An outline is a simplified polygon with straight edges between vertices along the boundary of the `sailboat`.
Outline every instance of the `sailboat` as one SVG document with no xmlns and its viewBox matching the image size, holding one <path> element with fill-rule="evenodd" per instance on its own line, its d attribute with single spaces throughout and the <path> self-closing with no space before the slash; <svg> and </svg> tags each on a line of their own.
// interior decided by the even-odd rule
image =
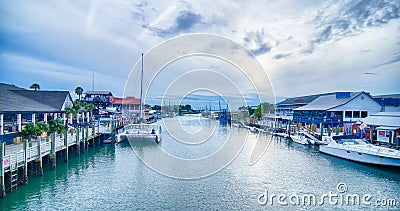
<svg viewBox="0 0 400 211">
<path fill-rule="evenodd" d="M 142 100 L 143 96 L 143 77 L 144 73 L 143 62 L 143 52 L 142 55 L 142 61 L 141 59 L 142 64 L 141 73 L 140 96 L 140 104 L 139 123 L 131 124 L 126 125 L 123 132 L 118 134 L 117 139 L 117 143 L 127 138 L 131 145 L 138 143 L 144 143 L 149 144 L 156 143 L 158 144 L 161 140 L 161 127 L 154 123 L 150 124 L 146 123 L 143 116 L 143 104 Z"/>
</svg>

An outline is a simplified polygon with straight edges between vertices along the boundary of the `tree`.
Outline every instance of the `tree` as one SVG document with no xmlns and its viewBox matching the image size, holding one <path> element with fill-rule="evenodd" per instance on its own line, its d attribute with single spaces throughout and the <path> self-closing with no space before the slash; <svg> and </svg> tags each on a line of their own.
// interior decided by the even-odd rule
<svg viewBox="0 0 400 211">
<path fill-rule="evenodd" d="M 65 127 L 62 120 L 58 118 L 56 119 L 50 120 L 49 122 L 49 126 L 50 132 L 56 132 L 60 133 L 65 130 Z"/>
<path fill-rule="evenodd" d="M 275 105 L 267 102 L 263 102 L 262 104 L 263 108 L 263 111 L 266 115 L 266 113 L 271 114 L 275 114 L 276 112 L 276 110 Z"/>
<path fill-rule="evenodd" d="M 32 89 L 36 90 L 34 91 L 40 90 L 40 85 L 36 83 L 34 83 L 28 88 Z"/>
<path fill-rule="evenodd" d="M 26 125 L 25 126 L 22 130 L 21 132 L 24 137 L 31 138 L 33 136 L 40 136 L 41 132 L 36 128 L 34 124 L 30 123 Z"/>
<path fill-rule="evenodd" d="M 46 133 L 50 132 L 50 128 L 48 124 L 41 122 L 40 122 L 36 124 L 35 127 L 38 132 L 39 130 L 38 134 Z"/>
<path fill-rule="evenodd" d="M 264 112 L 263 105 L 261 104 L 255 109 L 254 114 L 254 116 L 258 119 L 260 119 L 263 115 L 263 110 Z"/>
<path fill-rule="evenodd" d="M 83 89 L 83 88 L 79 86 L 75 88 L 75 92 L 78 96 L 79 98 L 79 102 L 81 99 L 81 95 L 82 95 L 84 90 Z"/>
</svg>

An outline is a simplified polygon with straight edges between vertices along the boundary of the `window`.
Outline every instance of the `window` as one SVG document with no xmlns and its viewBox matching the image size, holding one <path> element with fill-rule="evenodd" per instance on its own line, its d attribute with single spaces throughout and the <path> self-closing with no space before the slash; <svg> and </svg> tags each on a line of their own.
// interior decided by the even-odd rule
<svg viewBox="0 0 400 211">
<path fill-rule="evenodd" d="M 368 115 L 368 111 L 361 111 L 361 118 L 366 118 Z"/>
<path fill-rule="evenodd" d="M 352 111 L 345 111 L 345 118 L 352 118 Z"/>
<path fill-rule="evenodd" d="M 353 111 L 353 118 L 360 118 L 360 111 Z"/>
</svg>

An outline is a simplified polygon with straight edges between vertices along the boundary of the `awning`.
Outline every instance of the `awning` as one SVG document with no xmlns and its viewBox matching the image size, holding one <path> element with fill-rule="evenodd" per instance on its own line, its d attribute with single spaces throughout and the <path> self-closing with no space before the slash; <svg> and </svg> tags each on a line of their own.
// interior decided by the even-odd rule
<svg viewBox="0 0 400 211">
<path fill-rule="evenodd" d="M 400 129 L 400 127 L 392 126 L 381 126 L 383 127 L 378 127 L 375 129 L 380 130 L 388 130 L 392 131 L 395 130 Z"/>
</svg>

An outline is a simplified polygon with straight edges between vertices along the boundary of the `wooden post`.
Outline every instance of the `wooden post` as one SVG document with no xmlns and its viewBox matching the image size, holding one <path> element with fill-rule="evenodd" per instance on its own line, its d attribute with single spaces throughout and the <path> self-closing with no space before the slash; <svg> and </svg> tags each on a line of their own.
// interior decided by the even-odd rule
<svg viewBox="0 0 400 211">
<path fill-rule="evenodd" d="M 23 173 L 22 184 L 27 184 L 28 182 L 28 154 L 29 142 L 28 140 L 24 140 L 23 145 L 25 158 L 24 160 Z"/>
<path fill-rule="evenodd" d="M 34 112 L 32 115 L 32 122 L 34 126 L 36 123 L 36 115 Z"/>
<path fill-rule="evenodd" d="M 321 139 L 322 141 L 322 137 L 324 133 L 324 131 L 323 125 L 321 122 L 320 125 L 320 131 Z"/>
<path fill-rule="evenodd" d="M 22 130 L 22 114 L 17 114 L 17 118 L 18 132 L 21 132 Z"/>
<path fill-rule="evenodd" d="M 5 150 L 5 146 L 6 146 L 4 142 L 0 143 L 0 159 L 1 165 L 0 163 L 1 173 L 1 177 L 0 192 L 0 196 L 1 198 L 5 198 L 6 197 L 5 186 L 4 163 Z"/>
<path fill-rule="evenodd" d="M 86 142 L 87 144 L 86 140 L 85 133 L 85 128 L 82 128 L 82 137 L 83 147 L 83 151 L 86 152 Z"/>
<path fill-rule="evenodd" d="M 88 127 L 90 126 L 86 125 L 85 128 L 85 137 L 87 145 L 89 145 L 89 139 L 88 141 L 89 133 Z"/>
<path fill-rule="evenodd" d="M 331 125 L 328 125 L 328 136 L 331 136 L 332 130 Z"/>
<path fill-rule="evenodd" d="M 2 114 L 0 114 L 0 135 L 4 135 L 4 115 Z"/>
<path fill-rule="evenodd" d="M 56 169 L 56 137 L 55 133 L 52 133 L 51 136 L 51 151 L 49 156 L 50 158 L 51 165 L 51 169 L 54 170 Z"/>
<path fill-rule="evenodd" d="M 68 155 L 69 151 L 68 142 L 68 128 L 67 128 L 64 133 L 65 134 L 64 137 L 64 144 L 65 148 L 64 155 L 64 161 L 67 162 L 68 162 Z"/>
<path fill-rule="evenodd" d="M 79 138 L 80 134 L 80 128 L 77 128 L 76 133 L 76 142 L 77 152 L 79 156 L 80 154 L 80 136 Z"/>
<path fill-rule="evenodd" d="M 37 171 L 38 170 L 37 174 L 38 176 L 42 176 L 43 174 L 43 170 L 42 155 L 41 142 L 41 138 L 39 135 L 37 138 L 38 147 L 37 145 L 38 149 L 38 159 L 36 160 L 38 163 L 38 167 Z"/>
</svg>

